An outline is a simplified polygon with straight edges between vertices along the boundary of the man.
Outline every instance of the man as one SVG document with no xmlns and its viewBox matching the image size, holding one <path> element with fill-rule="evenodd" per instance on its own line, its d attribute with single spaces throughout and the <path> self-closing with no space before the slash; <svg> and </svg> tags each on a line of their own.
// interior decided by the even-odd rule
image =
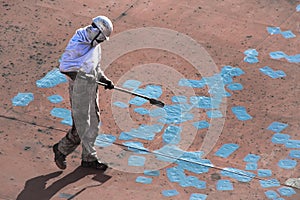
<svg viewBox="0 0 300 200">
<path fill-rule="evenodd" d="M 61 58 L 60 65 L 60 71 L 69 77 L 69 93 L 71 105 L 73 121 L 73 125 L 64 138 L 61 139 L 58 143 L 53 146 L 53 151 L 55 155 L 54 159 L 57 166 L 61 169 L 66 169 L 66 156 L 73 152 L 81 142 L 82 144 L 82 157 L 81 166 L 103 170 L 107 170 L 107 165 L 98 160 L 94 143 L 98 134 L 99 117 L 97 85 L 96 80 L 106 83 L 105 89 L 113 89 L 114 85 L 112 81 L 108 79 L 100 68 L 101 52 L 101 43 L 108 39 L 113 30 L 113 26 L 111 20 L 104 16 L 98 16 L 92 19 L 92 24 L 83 28 L 79 28 L 69 42 Z"/>
</svg>

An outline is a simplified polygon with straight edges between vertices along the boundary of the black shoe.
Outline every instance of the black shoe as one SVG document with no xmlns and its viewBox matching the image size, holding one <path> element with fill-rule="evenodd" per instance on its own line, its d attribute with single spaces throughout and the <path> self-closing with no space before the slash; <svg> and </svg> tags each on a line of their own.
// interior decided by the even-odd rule
<svg viewBox="0 0 300 200">
<path fill-rule="evenodd" d="M 55 155 L 55 156 L 54 160 L 58 168 L 62 169 L 66 169 L 66 156 L 59 151 L 58 148 L 58 143 L 53 146 L 53 151 Z"/>
<path fill-rule="evenodd" d="M 90 162 L 85 161 L 81 161 L 81 166 L 85 168 L 91 168 L 105 171 L 108 167 L 106 164 L 102 163 L 101 163 L 97 160 Z"/>
</svg>

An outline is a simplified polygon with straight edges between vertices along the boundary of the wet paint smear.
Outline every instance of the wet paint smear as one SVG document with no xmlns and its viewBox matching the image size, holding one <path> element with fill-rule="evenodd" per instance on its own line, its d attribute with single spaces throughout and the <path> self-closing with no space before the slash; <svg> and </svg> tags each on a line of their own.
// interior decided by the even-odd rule
<svg viewBox="0 0 300 200">
<path fill-rule="evenodd" d="M 292 31 L 288 30 L 288 31 L 281 32 L 281 34 L 284 38 L 288 39 L 291 38 L 295 38 L 296 36 Z"/>
<path fill-rule="evenodd" d="M 259 161 L 260 157 L 259 155 L 252 154 L 248 154 L 244 159 L 245 162 L 249 162 L 256 163 Z"/>
<path fill-rule="evenodd" d="M 150 98 L 159 98 L 161 96 L 162 92 L 162 88 L 161 86 L 151 85 L 147 85 L 146 88 L 139 88 L 134 91 L 139 94 L 144 95 Z M 141 106 L 147 102 L 149 101 L 145 99 L 140 97 L 135 97 L 129 101 L 130 104 L 138 106 Z"/>
<path fill-rule="evenodd" d="M 300 148 L 300 140 L 289 140 L 285 143 L 285 147 L 288 148 Z"/>
<path fill-rule="evenodd" d="M 239 145 L 230 143 L 231 144 L 224 144 L 215 154 L 215 155 L 223 158 L 227 158 L 228 157 L 233 153 L 239 148 Z"/>
<path fill-rule="evenodd" d="M 272 190 L 269 190 L 265 192 L 266 197 L 269 199 L 275 199 L 279 198 L 279 196 L 276 192 Z"/>
<path fill-rule="evenodd" d="M 266 67 L 260 68 L 260 70 L 261 72 L 266 75 L 274 79 L 286 77 L 286 75 L 284 71 L 280 70 L 274 71 L 276 70 L 274 70 L 268 66 L 264 66 Z"/>
<path fill-rule="evenodd" d="M 218 180 L 217 184 L 216 188 L 217 186 L 217 190 L 222 191 L 226 191 L 233 190 L 233 186 L 231 182 L 228 180 Z"/>
<path fill-rule="evenodd" d="M 247 56 L 244 58 L 244 62 L 246 62 L 252 64 L 259 62 L 258 57 L 257 59 L 258 53 L 256 50 L 257 49 L 249 49 L 247 50 L 243 53 Z"/>
<path fill-rule="evenodd" d="M 163 147 L 159 149 L 154 151 L 154 153 L 157 159 L 162 161 L 169 162 L 174 162 L 184 154 L 184 151 L 182 150 L 178 147 L 174 145 L 164 145 Z"/>
<path fill-rule="evenodd" d="M 286 196 L 289 197 L 297 193 L 295 191 L 293 188 L 287 187 L 282 187 L 278 189 L 278 191 L 282 196 Z"/>
<path fill-rule="evenodd" d="M 182 128 L 177 126 L 171 126 L 173 125 L 169 126 L 165 129 L 165 130 L 162 136 L 163 141 L 167 144 L 178 144 L 180 142 L 181 138 L 180 134 L 182 130 Z"/>
<path fill-rule="evenodd" d="M 280 51 L 274 51 L 276 52 L 272 52 L 269 54 L 272 59 L 279 59 L 287 57 L 287 56 L 284 52 Z"/>
<path fill-rule="evenodd" d="M 59 84 L 64 83 L 68 81 L 65 75 L 60 72 L 59 69 L 56 68 L 47 73 L 46 76 L 41 79 L 37 81 L 36 82 L 37 87 L 42 88 L 50 88 L 54 87 Z"/>
<path fill-rule="evenodd" d="M 141 176 L 140 176 L 136 178 L 136 181 L 137 183 L 150 184 L 152 183 L 152 178 L 145 177 Z"/>
<path fill-rule="evenodd" d="M 261 187 L 265 188 L 278 187 L 280 186 L 280 182 L 276 179 L 271 179 L 267 180 L 259 180 L 259 181 L 261 185 Z"/>
<path fill-rule="evenodd" d="M 291 150 L 289 154 L 290 157 L 293 158 L 300 159 L 300 150 Z"/>
<path fill-rule="evenodd" d="M 221 175 L 225 176 L 230 177 L 237 180 L 237 181 L 244 182 L 250 182 L 256 175 L 253 173 L 249 172 L 234 168 L 225 168 L 221 171 Z"/>
<path fill-rule="evenodd" d="M 172 105 L 166 105 L 164 108 L 165 113 L 163 117 L 158 120 L 160 123 L 167 124 L 178 124 L 194 119 L 194 115 L 188 112 L 190 111 L 191 106 L 188 106 L 180 104 L 176 104 Z"/>
<path fill-rule="evenodd" d="M 13 107 L 14 106 L 28 106 L 30 102 L 34 100 L 34 95 L 31 93 L 18 93 L 12 100 Z"/>
<path fill-rule="evenodd" d="M 252 118 L 247 112 L 245 107 L 239 106 L 235 106 L 237 107 L 232 107 L 231 109 L 232 111 L 238 119 L 239 120 L 244 121 L 252 119 Z"/>
<path fill-rule="evenodd" d="M 206 194 L 194 193 L 192 194 L 191 195 L 189 200 L 206 200 L 207 199 L 207 195 Z"/>
<path fill-rule="evenodd" d="M 207 159 L 200 159 L 200 157 L 197 161 L 193 162 L 181 159 L 176 160 L 175 163 L 177 163 L 179 167 L 183 168 L 185 170 L 198 174 L 207 173 L 211 167 L 213 167 L 212 163 Z"/>
<path fill-rule="evenodd" d="M 112 145 L 113 143 L 114 141 L 115 143 L 116 138 L 115 136 L 107 134 L 99 134 L 96 138 L 95 145 L 101 147 L 107 147 Z"/>
<path fill-rule="evenodd" d="M 270 35 L 279 34 L 280 34 L 285 38 L 287 39 L 296 37 L 296 36 L 293 32 L 289 30 L 285 31 L 281 31 L 280 27 L 267 27 L 267 30 Z"/>
<path fill-rule="evenodd" d="M 162 193 L 165 197 L 169 197 L 176 196 L 180 193 L 176 190 L 163 190 Z"/>
<path fill-rule="evenodd" d="M 281 30 L 280 27 L 267 27 L 267 30 L 270 35 L 279 34 L 281 34 Z"/>
<path fill-rule="evenodd" d="M 257 172 L 259 177 L 270 177 L 272 175 L 272 171 L 267 169 L 258 169 Z"/>
<path fill-rule="evenodd" d="M 290 136 L 286 134 L 276 133 L 272 136 L 272 143 L 277 144 L 285 144 L 289 141 L 290 137 Z"/>
<path fill-rule="evenodd" d="M 130 156 L 128 159 L 128 165 L 131 166 L 144 166 L 146 159 L 145 157 L 139 156 Z"/>
<path fill-rule="evenodd" d="M 289 125 L 284 123 L 278 122 L 273 122 L 272 125 L 271 123 L 267 129 L 272 131 L 276 133 L 278 133 L 285 129 L 285 128 Z"/>
<path fill-rule="evenodd" d="M 286 160 L 281 160 L 278 162 L 278 166 L 281 168 L 286 169 L 292 169 L 296 167 L 297 165 L 297 161 L 288 159 L 284 159 Z"/>
<path fill-rule="evenodd" d="M 47 98 L 50 102 L 55 104 L 60 103 L 64 100 L 60 95 L 54 95 L 50 96 Z"/>
<path fill-rule="evenodd" d="M 285 58 L 288 62 L 293 63 L 300 63 L 300 54 L 292 55 L 288 55 L 281 51 L 274 51 L 276 52 L 271 52 L 270 55 L 271 58 L 274 59 L 278 59 Z"/>
<path fill-rule="evenodd" d="M 71 111 L 67 109 L 63 108 L 54 108 L 52 109 L 50 114 L 55 117 L 60 118 L 64 119 L 61 122 L 62 124 L 72 126 L 72 120 Z"/>
</svg>

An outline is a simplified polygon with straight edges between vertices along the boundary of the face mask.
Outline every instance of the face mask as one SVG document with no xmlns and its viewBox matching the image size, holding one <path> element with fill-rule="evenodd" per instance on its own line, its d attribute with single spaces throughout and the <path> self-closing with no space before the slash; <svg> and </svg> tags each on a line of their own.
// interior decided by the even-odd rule
<svg viewBox="0 0 300 200">
<path fill-rule="evenodd" d="M 97 35 L 95 36 L 91 42 L 91 45 L 94 46 L 94 42 L 95 40 L 98 44 L 106 40 L 106 39 L 102 31 L 93 23 L 92 22 L 92 27 L 97 29 L 98 31 Z"/>
</svg>

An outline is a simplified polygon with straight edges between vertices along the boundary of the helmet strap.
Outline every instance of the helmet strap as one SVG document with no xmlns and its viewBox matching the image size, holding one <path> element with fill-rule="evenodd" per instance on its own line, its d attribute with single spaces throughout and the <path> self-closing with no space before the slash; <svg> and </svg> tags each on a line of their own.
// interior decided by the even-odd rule
<svg viewBox="0 0 300 200">
<path fill-rule="evenodd" d="M 92 23 L 92 27 L 98 29 L 99 31 L 96 36 L 92 39 L 91 44 L 92 47 L 95 40 L 98 41 L 96 39 L 102 32 L 96 25 L 95 23 Z"/>
</svg>

